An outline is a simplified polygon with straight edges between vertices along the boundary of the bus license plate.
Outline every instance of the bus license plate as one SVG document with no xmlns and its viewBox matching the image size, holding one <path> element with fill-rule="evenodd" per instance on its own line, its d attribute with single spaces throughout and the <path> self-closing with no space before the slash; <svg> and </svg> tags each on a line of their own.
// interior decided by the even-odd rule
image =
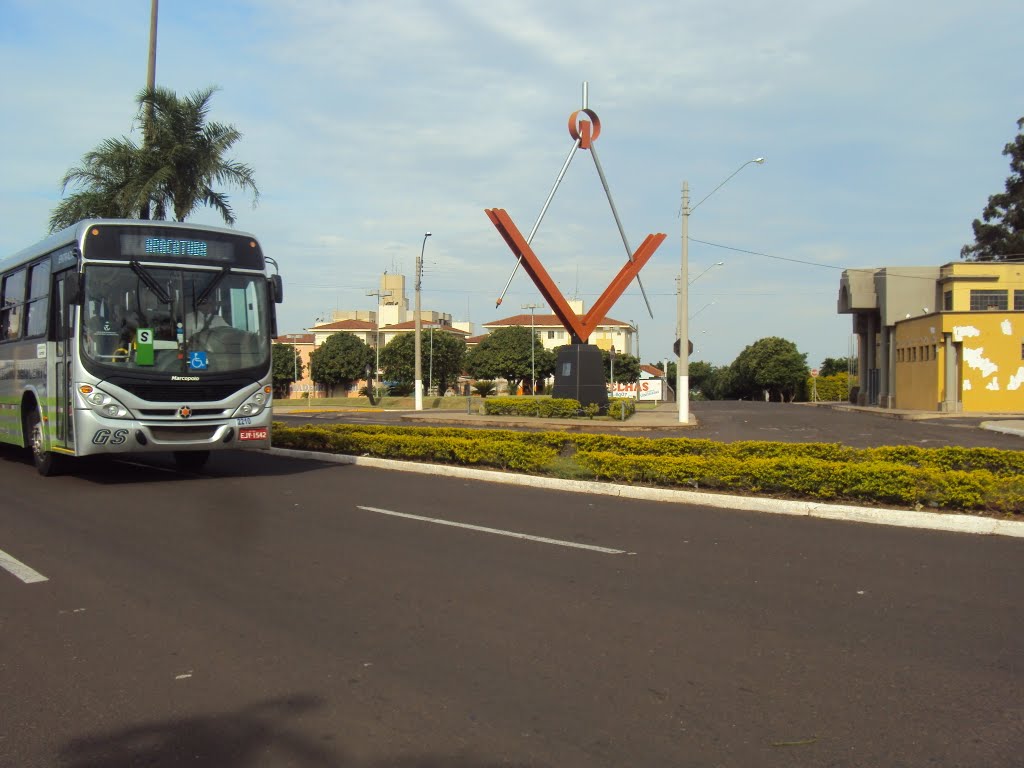
<svg viewBox="0 0 1024 768">
<path fill-rule="evenodd" d="M 239 430 L 239 440 L 242 441 L 265 440 L 268 438 L 268 431 L 267 427 L 256 427 L 254 428 L 245 428 Z"/>
</svg>

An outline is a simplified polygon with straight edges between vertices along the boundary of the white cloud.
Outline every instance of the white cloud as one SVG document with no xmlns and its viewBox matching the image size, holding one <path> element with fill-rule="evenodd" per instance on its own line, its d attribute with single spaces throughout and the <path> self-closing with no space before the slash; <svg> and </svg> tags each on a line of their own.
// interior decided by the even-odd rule
<svg viewBox="0 0 1024 768">
<path fill-rule="evenodd" d="M 747 168 L 693 213 L 690 236 L 728 248 L 691 243 L 691 266 L 726 261 L 693 286 L 692 309 L 714 300 L 695 320 L 704 359 L 727 364 L 746 345 L 767 334 L 794 340 L 811 362 L 848 354 L 849 318 L 834 313 L 840 268 L 955 261 L 989 195 L 1001 189 L 1009 169 L 1000 149 L 1014 135 L 1018 106 L 1007 96 L 1021 91 L 1017 34 L 1024 16 L 1017 4 L 988 0 L 968 6 L 941 1 L 922 13 L 915 3 L 854 0 L 815 4 L 652 0 L 644 3 L 516 1 L 499 9 L 467 0 L 368 2 L 241 0 L 218 4 L 183 0 L 161 6 L 157 81 L 184 93 L 217 83 L 212 115 L 243 130 L 236 156 L 254 167 L 263 198 L 255 210 L 243 196 L 231 196 L 242 229 L 253 232 L 281 263 L 288 290 L 281 330 L 298 330 L 327 308 L 346 301 L 368 309 L 381 272 L 397 268 L 410 275 L 425 230 L 432 230 L 423 298 L 431 307 L 482 322 L 504 314 L 493 305 L 515 262 L 482 210 L 504 206 L 524 232 L 530 231 L 570 147 L 566 119 L 579 106 L 583 80 L 605 128 L 596 146 L 632 247 L 651 231 L 670 235 L 641 274 L 656 317 L 652 321 L 634 284 L 610 314 L 640 323 L 645 358 L 663 358 L 674 339 L 682 180 L 698 201 L 750 157 L 765 155 L 768 163 Z M 0 237 L 0 252 L 14 251 L 41 237 L 65 171 L 101 140 L 131 131 L 136 92 L 144 85 L 149 5 L 120 0 L 96 8 L 55 0 L 46 4 L 11 1 L 0 6 L 0 67 L 17 75 L 0 81 L 5 111 L 0 136 L 10 151 L 0 189 L 7 225 Z M 594 301 L 626 256 L 589 156 L 578 152 L 535 240 L 536 250 L 564 293 Z M 504 308 L 538 300 L 537 290 L 521 272 L 513 281 Z M 821 264 L 817 267 L 734 251 L 729 247 Z"/>
</svg>

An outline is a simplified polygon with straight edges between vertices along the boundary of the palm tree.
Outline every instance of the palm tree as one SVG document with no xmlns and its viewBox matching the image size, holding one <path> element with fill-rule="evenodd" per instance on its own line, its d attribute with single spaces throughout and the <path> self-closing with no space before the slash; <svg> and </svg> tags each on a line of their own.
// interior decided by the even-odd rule
<svg viewBox="0 0 1024 768">
<path fill-rule="evenodd" d="M 83 157 L 82 164 L 69 170 L 62 179 L 62 193 L 71 183 L 83 188 L 65 198 L 53 211 L 49 223 L 51 232 L 59 230 L 87 217 L 121 218 L 134 216 L 147 201 L 154 190 L 139 187 L 139 170 L 142 158 L 139 148 L 128 138 L 124 137 L 120 139 L 109 139 Z"/>
<path fill-rule="evenodd" d="M 227 196 L 215 189 L 214 185 L 234 186 L 252 192 L 255 204 L 259 196 L 251 166 L 225 158 L 227 153 L 242 135 L 234 126 L 208 121 L 209 103 L 217 88 L 209 87 L 180 100 L 172 90 L 160 87 L 139 93 L 140 116 L 153 115 L 147 144 L 144 185 L 158 189 L 154 199 L 157 208 L 172 210 L 176 221 L 182 221 L 197 208 L 204 205 L 217 209 L 227 225 L 235 224 L 235 218 Z"/>
<path fill-rule="evenodd" d="M 71 184 L 82 187 L 58 204 L 51 215 L 50 230 L 55 231 L 86 217 L 143 218 L 166 219 L 170 211 L 178 222 L 184 221 L 195 209 L 204 205 L 215 208 L 229 226 L 236 222 L 227 196 L 213 185 L 229 185 L 252 191 L 254 206 L 259 196 L 252 169 L 247 165 L 226 158 L 227 152 L 242 136 L 233 126 L 207 121 L 210 100 L 216 89 L 211 87 L 181 99 L 170 89 L 160 88 L 140 92 L 138 118 L 144 129 L 144 143 L 141 148 L 129 138 L 109 139 L 84 156 L 82 164 L 68 171 L 63 180 L 62 193 Z"/>
</svg>

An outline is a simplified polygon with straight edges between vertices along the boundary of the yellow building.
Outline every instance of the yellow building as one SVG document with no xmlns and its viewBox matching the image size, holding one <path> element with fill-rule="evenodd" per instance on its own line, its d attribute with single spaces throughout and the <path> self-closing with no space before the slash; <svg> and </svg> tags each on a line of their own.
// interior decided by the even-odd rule
<svg viewBox="0 0 1024 768">
<path fill-rule="evenodd" d="M 837 312 L 853 315 L 853 332 L 858 336 L 858 369 L 860 373 L 858 403 L 898 409 L 1004 413 L 1024 411 L 1024 263 L 988 262 L 961 262 L 935 267 L 895 267 L 843 271 Z"/>
</svg>

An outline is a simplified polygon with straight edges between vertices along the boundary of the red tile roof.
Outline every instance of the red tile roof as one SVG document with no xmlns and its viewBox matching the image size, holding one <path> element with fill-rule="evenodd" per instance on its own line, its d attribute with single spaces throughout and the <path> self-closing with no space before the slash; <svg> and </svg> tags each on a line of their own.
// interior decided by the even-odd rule
<svg viewBox="0 0 1024 768">
<path fill-rule="evenodd" d="M 273 343 L 296 344 L 314 344 L 314 334 L 285 334 L 273 339 Z"/>
<path fill-rule="evenodd" d="M 422 330 L 428 330 L 433 327 L 436 330 L 448 332 L 457 335 L 468 336 L 467 332 L 453 327 L 436 323 L 425 321 L 421 321 L 421 326 Z M 414 331 L 416 321 L 412 320 L 401 323 L 384 326 L 379 330 L 386 331 Z"/>
<path fill-rule="evenodd" d="M 664 374 L 662 370 L 652 365 L 646 364 L 642 364 L 639 366 L 641 373 L 646 373 L 655 378 L 660 378 L 664 376 Z"/>
<path fill-rule="evenodd" d="M 531 323 L 531 314 L 520 314 L 514 316 L 481 324 L 485 327 L 520 326 L 530 327 Z M 553 314 L 536 314 L 532 319 L 532 324 L 536 327 L 563 327 L 561 321 Z M 629 324 L 606 316 L 600 321 L 599 326 L 612 326 L 631 327 Z"/>
<path fill-rule="evenodd" d="M 316 325 L 309 330 L 319 333 L 327 331 L 358 330 L 376 330 L 376 324 L 371 322 L 359 320 L 344 320 L 323 324 Z"/>
</svg>

